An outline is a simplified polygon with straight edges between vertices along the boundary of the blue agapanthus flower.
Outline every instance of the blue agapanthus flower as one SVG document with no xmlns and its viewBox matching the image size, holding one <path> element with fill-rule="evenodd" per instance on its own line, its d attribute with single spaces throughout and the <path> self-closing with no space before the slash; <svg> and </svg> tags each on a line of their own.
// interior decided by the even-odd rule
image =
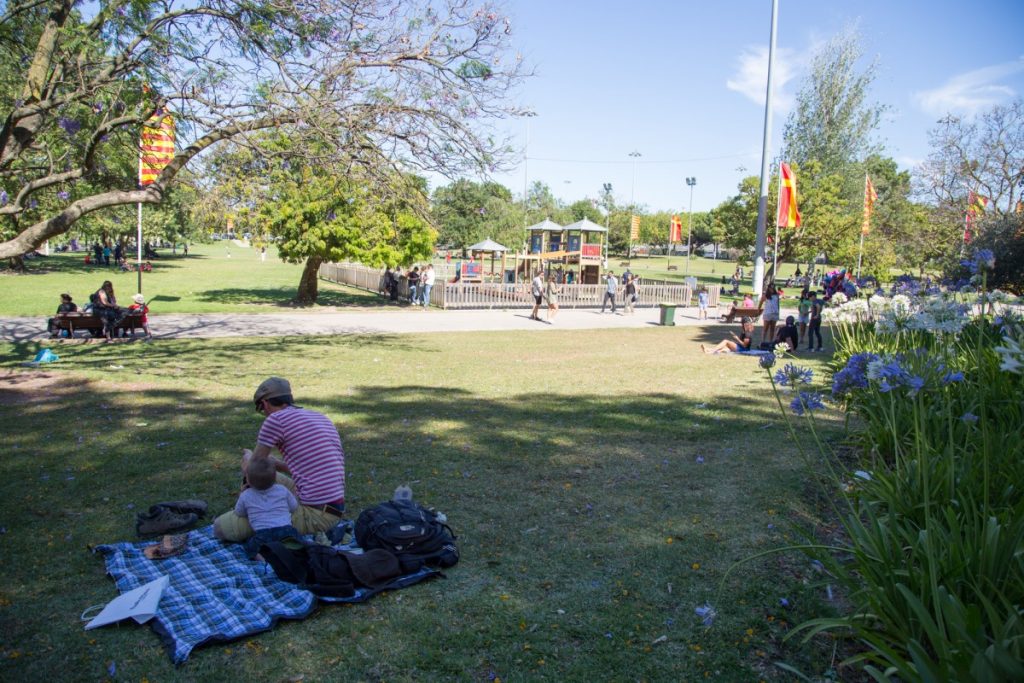
<svg viewBox="0 0 1024 683">
<path fill-rule="evenodd" d="M 972 274 L 978 274 L 983 271 L 989 271 L 993 269 L 995 264 L 995 257 L 993 252 L 988 249 L 980 249 L 969 259 L 962 260 L 961 264 L 969 269 Z"/>
<path fill-rule="evenodd" d="M 804 384 L 808 384 L 812 381 L 813 375 L 813 371 L 807 368 L 795 365 L 791 363 L 787 363 L 782 369 L 777 371 L 774 376 L 775 383 L 781 386 L 790 387 L 794 387 Z"/>
<path fill-rule="evenodd" d="M 759 357 L 759 363 L 760 367 L 767 370 L 771 368 L 775 365 L 776 359 L 775 355 L 772 353 L 768 353 Z"/>
<path fill-rule="evenodd" d="M 790 404 L 791 408 L 796 415 L 801 416 L 807 412 L 811 412 L 824 409 L 825 407 L 821 393 L 800 391 Z"/>
<path fill-rule="evenodd" d="M 835 399 L 843 398 L 853 390 L 858 388 L 862 389 L 868 387 L 867 369 L 868 363 L 879 359 L 879 355 L 869 352 L 853 354 L 848 360 L 846 366 L 836 374 L 833 379 L 832 394 Z"/>
<path fill-rule="evenodd" d="M 963 382 L 965 378 L 963 372 L 955 371 L 957 372 L 950 371 L 945 374 L 942 379 L 942 384 L 946 385 L 957 382 Z"/>
</svg>

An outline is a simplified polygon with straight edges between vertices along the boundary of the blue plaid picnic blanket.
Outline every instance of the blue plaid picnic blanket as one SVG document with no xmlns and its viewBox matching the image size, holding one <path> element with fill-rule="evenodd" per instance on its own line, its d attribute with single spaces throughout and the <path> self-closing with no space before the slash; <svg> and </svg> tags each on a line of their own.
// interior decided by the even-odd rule
<svg viewBox="0 0 1024 683">
<path fill-rule="evenodd" d="M 188 546 L 181 554 L 166 559 L 153 561 L 145 557 L 142 550 L 155 542 L 130 543 L 126 542 L 98 546 L 95 550 L 105 556 L 107 573 L 114 579 L 119 592 L 124 593 L 165 575 L 170 578 L 150 625 L 162 639 L 175 665 L 185 662 L 194 648 L 207 643 L 229 641 L 272 629 L 279 619 L 303 619 L 315 609 L 318 598 L 314 594 L 279 579 L 267 563 L 248 559 L 241 545 L 223 543 L 212 536 L 212 525 L 189 533 Z M 359 588 L 351 598 L 319 598 L 323 602 L 362 602 L 382 591 L 401 588 L 441 574 L 437 569 L 425 568 L 418 572 L 400 577 L 384 586 L 374 589 Z M 334 546 L 339 549 L 360 552 L 354 544 Z"/>
</svg>

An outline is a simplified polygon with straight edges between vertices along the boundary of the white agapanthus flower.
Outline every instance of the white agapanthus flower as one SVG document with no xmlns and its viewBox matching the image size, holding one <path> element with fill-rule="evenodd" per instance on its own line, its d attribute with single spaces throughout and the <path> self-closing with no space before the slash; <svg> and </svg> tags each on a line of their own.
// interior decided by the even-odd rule
<svg viewBox="0 0 1024 683">
<path fill-rule="evenodd" d="M 848 301 L 848 299 L 844 293 L 840 292 L 837 292 L 832 295 L 831 300 L 831 306 L 840 306 Z"/>
<path fill-rule="evenodd" d="M 891 307 L 891 303 L 889 299 L 883 295 L 875 294 L 868 299 L 868 304 L 872 312 L 876 316 L 890 309 Z"/>
<path fill-rule="evenodd" d="M 995 351 L 1000 355 L 1001 359 L 1000 368 L 1004 371 L 1019 374 L 1024 374 L 1024 351 L 1017 339 L 1006 335 L 1003 339 L 1003 345 L 995 347 Z"/>
</svg>

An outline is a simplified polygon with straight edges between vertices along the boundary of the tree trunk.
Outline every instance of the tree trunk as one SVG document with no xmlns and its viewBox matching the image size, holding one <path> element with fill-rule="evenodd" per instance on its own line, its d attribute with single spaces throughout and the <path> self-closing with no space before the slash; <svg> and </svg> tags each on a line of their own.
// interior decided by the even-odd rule
<svg viewBox="0 0 1024 683">
<path fill-rule="evenodd" d="M 19 255 L 20 256 L 13 256 L 8 259 L 9 263 L 9 267 L 13 272 L 23 273 L 27 271 L 25 266 L 23 257 Z"/>
<path fill-rule="evenodd" d="M 316 303 L 318 295 L 318 270 L 324 259 L 320 256 L 310 256 L 306 261 L 300 282 L 296 299 L 296 303 L 302 306 L 310 306 Z"/>
</svg>

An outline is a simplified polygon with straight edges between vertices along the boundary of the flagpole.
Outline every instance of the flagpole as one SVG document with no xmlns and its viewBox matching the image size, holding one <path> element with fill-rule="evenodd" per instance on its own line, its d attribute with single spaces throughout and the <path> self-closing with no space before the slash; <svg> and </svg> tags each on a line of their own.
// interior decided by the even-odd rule
<svg viewBox="0 0 1024 683">
<path fill-rule="evenodd" d="M 869 216 L 867 205 L 868 201 L 867 186 L 867 175 L 865 172 L 864 177 L 864 203 L 863 216 L 861 217 L 860 232 L 860 247 L 857 251 L 857 280 L 860 280 L 860 262 L 864 255 L 864 229 L 867 225 L 867 221 Z"/>
<path fill-rule="evenodd" d="M 137 269 L 138 293 L 142 294 L 142 202 L 137 202 Z M 139 188 L 142 189 L 143 155 L 142 145 L 140 140 L 139 163 Z"/>
<path fill-rule="evenodd" d="M 778 260 L 779 230 L 778 209 L 776 213 L 775 236 L 773 262 L 772 279 L 774 281 L 778 280 L 777 268 Z M 782 163 L 780 160 L 779 171 L 779 188 L 777 200 L 777 209 L 781 202 L 781 194 L 783 185 L 782 172 Z"/>
<path fill-rule="evenodd" d="M 763 138 L 761 172 L 755 247 L 753 275 L 753 287 L 755 296 L 759 297 L 763 290 L 765 232 L 766 232 L 769 154 L 772 116 L 772 89 L 774 57 L 777 33 L 776 28 L 778 9 L 778 0 L 772 0 L 772 12 L 770 28 L 770 38 Z"/>
</svg>

